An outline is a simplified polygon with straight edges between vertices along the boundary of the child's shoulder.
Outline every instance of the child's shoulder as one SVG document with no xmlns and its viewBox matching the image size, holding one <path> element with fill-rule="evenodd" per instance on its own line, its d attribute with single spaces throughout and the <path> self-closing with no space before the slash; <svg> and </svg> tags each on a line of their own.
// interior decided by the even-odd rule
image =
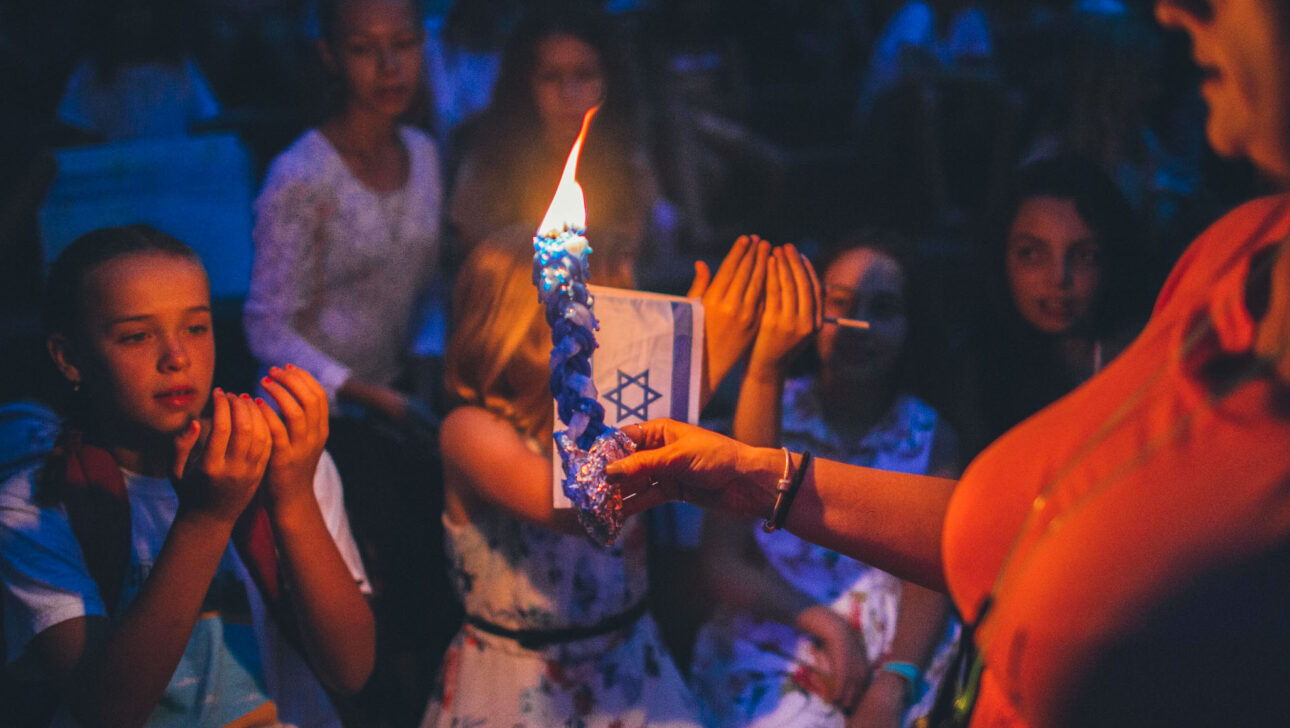
<svg viewBox="0 0 1290 728">
<path fill-rule="evenodd" d="M 284 183 L 289 181 L 304 182 L 317 178 L 319 172 L 334 162 L 335 154 L 327 140 L 317 128 L 310 128 L 294 141 L 271 162 L 266 177 L 266 187 L 272 183 Z"/>
<path fill-rule="evenodd" d="M 530 451 L 526 436 L 520 433 L 515 424 L 500 414 L 480 406 L 465 405 L 454 408 L 444 419 L 440 428 L 440 445 L 445 458 L 458 459 L 469 454 L 491 456 L 509 452 Z"/>
<path fill-rule="evenodd" d="M 437 168 L 438 162 L 438 142 L 430 135 L 419 128 L 405 125 L 399 127 L 400 137 L 411 156 L 429 159 Z"/>
</svg>

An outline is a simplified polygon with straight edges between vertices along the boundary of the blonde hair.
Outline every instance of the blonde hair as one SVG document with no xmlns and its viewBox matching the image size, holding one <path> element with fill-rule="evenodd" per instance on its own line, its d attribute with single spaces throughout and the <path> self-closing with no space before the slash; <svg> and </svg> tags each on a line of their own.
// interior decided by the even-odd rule
<svg viewBox="0 0 1290 728">
<path fill-rule="evenodd" d="M 445 386 L 450 406 L 474 405 L 504 417 L 525 435 L 539 436 L 550 432 L 553 424 L 553 406 L 546 376 L 536 376 L 545 370 L 550 348 L 550 332 L 532 280 L 532 256 L 531 233 L 511 229 L 505 234 L 492 236 L 473 250 L 458 273 L 452 301 L 452 323 L 445 364 Z"/>
<path fill-rule="evenodd" d="M 553 399 L 549 387 L 550 331 L 532 279 L 532 232 L 520 224 L 492 235 L 473 249 L 457 275 L 452 301 L 452 321 L 445 363 L 445 386 L 449 406 L 471 405 L 484 408 L 510 421 L 523 434 L 536 437 L 548 437 L 554 425 Z M 597 283 L 610 286 L 631 287 L 630 267 L 620 265 L 597 273 Z"/>
</svg>

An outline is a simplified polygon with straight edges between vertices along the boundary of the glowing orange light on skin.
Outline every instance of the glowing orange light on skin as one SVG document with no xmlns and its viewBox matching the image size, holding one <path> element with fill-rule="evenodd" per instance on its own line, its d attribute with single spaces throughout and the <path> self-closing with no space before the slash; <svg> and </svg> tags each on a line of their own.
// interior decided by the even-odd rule
<svg viewBox="0 0 1290 728">
<path fill-rule="evenodd" d="M 585 231 L 586 223 L 586 215 L 583 191 L 575 179 L 579 154 L 593 117 L 600 107 L 596 106 L 588 110 L 584 115 L 580 131 L 567 159 L 560 181 L 552 201 L 537 231 L 540 237 L 556 238 L 563 230 L 573 228 Z"/>
</svg>

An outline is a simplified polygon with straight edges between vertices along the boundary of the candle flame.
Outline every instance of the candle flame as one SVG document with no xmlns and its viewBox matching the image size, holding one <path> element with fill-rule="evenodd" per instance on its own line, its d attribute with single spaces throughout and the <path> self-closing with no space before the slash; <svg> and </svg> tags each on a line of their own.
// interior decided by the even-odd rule
<svg viewBox="0 0 1290 728">
<path fill-rule="evenodd" d="M 588 110 L 584 115 L 580 131 L 567 159 L 560 181 L 552 201 L 537 231 L 539 236 L 555 237 L 566 228 L 586 229 L 586 215 L 583 191 L 575 179 L 579 154 L 593 116 L 598 111 L 599 105 Z"/>
</svg>

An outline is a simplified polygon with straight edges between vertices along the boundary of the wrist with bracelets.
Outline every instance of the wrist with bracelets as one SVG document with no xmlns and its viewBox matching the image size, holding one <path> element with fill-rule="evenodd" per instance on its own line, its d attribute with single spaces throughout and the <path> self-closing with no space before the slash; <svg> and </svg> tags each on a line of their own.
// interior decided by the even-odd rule
<svg viewBox="0 0 1290 728">
<path fill-rule="evenodd" d="M 762 529 L 768 533 L 781 529 L 785 524 L 789 510 L 804 479 L 812 457 L 810 451 L 804 451 L 797 469 L 793 472 L 791 454 L 787 448 L 783 446 L 784 460 L 784 466 L 783 473 L 776 486 L 776 497 L 770 514 L 762 523 Z"/>
</svg>

